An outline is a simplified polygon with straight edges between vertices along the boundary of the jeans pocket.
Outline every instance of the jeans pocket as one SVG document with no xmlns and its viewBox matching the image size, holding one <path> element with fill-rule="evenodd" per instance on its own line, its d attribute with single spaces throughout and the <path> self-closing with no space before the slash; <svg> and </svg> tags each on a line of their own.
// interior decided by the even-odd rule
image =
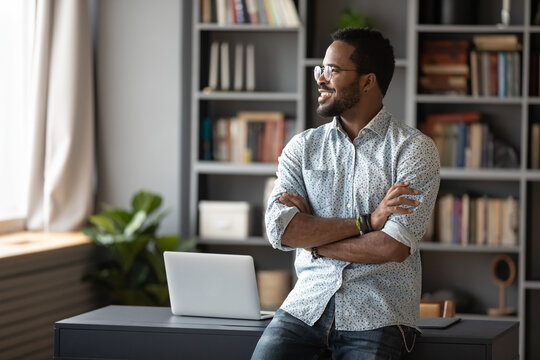
<svg viewBox="0 0 540 360">
<path fill-rule="evenodd" d="M 415 347 L 417 337 L 419 333 L 416 329 L 407 326 L 397 325 L 398 328 L 402 336 L 403 343 L 403 347 L 404 353 L 411 353 L 414 349 L 414 345 Z"/>
</svg>

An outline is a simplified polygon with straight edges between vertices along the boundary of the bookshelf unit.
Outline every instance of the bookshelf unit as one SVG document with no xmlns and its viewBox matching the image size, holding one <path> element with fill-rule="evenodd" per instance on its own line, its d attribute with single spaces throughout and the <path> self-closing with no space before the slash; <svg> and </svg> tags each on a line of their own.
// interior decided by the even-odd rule
<svg viewBox="0 0 540 360">
<path fill-rule="evenodd" d="M 540 215 L 540 209 L 536 203 L 540 197 L 539 172 L 530 168 L 531 145 L 529 135 L 531 123 L 538 122 L 540 115 L 538 92 L 530 92 L 530 54 L 540 49 L 539 27 L 532 24 L 537 10 L 537 1 L 529 0 L 510 1 L 510 24 L 501 26 L 500 4 L 482 0 L 475 1 L 474 17 L 465 22 L 440 21 L 444 16 L 437 19 L 437 11 L 429 12 L 437 7 L 437 1 L 429 0 L 413 1 L 414 17 L 411 24 L 414 39 L 411 51 L 415 65 L 411 67 L 415 97 L 412 106 L 413 117 L 419 127 L 428 113 L 441 112 L 480 111 L 484 120 L 490 125 L 495 136 L 503 139 L 516 150 L 519 156 L 519 165 L 515 168 L 483 168 L 477 169 L 441 168 L 441 191 L 468 192 L 500 197 L 512 196 L 519 200 L 519 225 L 517 246 L 507 247 L 492 247 L 484 245 L 452 246 L 442 252 L 441 244 L 423 244 L 423 291 L 433 291 L 442 284 L 469 292 L 484 305 L 473 314 L 458 314 L 463 317 L 494 318 L 486 315 L 479 315 L 489 307 L 497 307 L 497 288 L 490 278 L 490 263 L 493 257 L 500 253 L 509 254 L 516 263 L 519 272 L 516 281 L 507 289 L 507 305 L 516 308 L 516 316 L 497 317 L 503 319 L 515 319 L 520 321 L 520 357 L 527 359 L 540 358 L 540 347 L 535 342 L 540 332 L 539 295 L 540 269 L 538 265 L 540 246 L 540 229 L 536 223 Z M 429 39 L 471 40 L 476 35 L 501 35 L 506 34 L 516 35 L 522 45 L 520 60 L 520 96 L 505 97 L 461 95 L 441 95 L 423 94 L 417 80 L 422 73 L 420 60 L 422 41 Z"/>
<path fill-rule="evenodd" d="M 273 250 L 263 236 L 263 192 L 265 180 L 276 173 L 277 165 L 262 163 L 230 163 L 199 160 L 200 125 L 204 117 L 232 116 L 242 110 L 283 111 L 287 118 L 294 119 L 296 132 L 328 122 L 316 115 L 316 86 L 312 74 L 313 66 L 321 64 L 338 16 L 347 7 L 357 9 L 368 16 L 372 26 L 382 31 L 392 42 L 396 58 L 396 70 L 384 103 L 392 113 L 410 125 L 421 127 L 427 114 L 441 112 L 480 111 L 496 136 L 504 140 L 517 151 L 519 162 L 517 168 L 441 168 L 441 192 L 470 193 L 499 197 L 512 196 L 519 200 L 519 223 L 518 242 L 516 246 L 459 245 L 430 242 L 421 242 L 423 269 L 423 293 L 449 289 L 467 292 L 476 301 L 468 313 L 458 313 L 461 318 L 520 320 L 520 352 L 522 359 L 540 358 L 540 345 L 533 342 L 540 334 L 540 225 L 540 207 L 534 202 L 540 199 L 540 171 L 530 169 L 530 125 L 540 121 L 540 97 L 529 95 L 530 55 L 534 50 L 540 52 L 540 26 L 533 24 L 536 11 L 536 0 L 511 0 L 509 26 L 500 26 L 500 5 L 487 0 L 476 0 L 476 17 L 463 24 L 443 24 L 433 16 L 426 16 L 425 9 L 436 9 L 440 0 L 370 1 L 343 0 L 331 2 L 324 0 L 295 0 L 302 26 L 291 28 L 283 28 L 260 25 L 230 25 L 200 24 L 199 2 L 195 0 L 193 8 L 192 44 L 191 165 L 190 171 L 189 234 L 197 236 L 198 200 L 229 200 L 248 201 L 254 208 L 255 227 L 252 236 L 242 241 L 198 240 L 203 251 L 250 254 L 254 256 L 257 269 L 288 269 L 293 273 L 294 254 Z M 453 39 L 470 40 L 476 35 L 515 34 L 521 42 L 520 96 L 503 97 L 439 94 L 424 94 L 419 90 L 418 80 L 421 73 L 419 59 L 421 42 L 425 39 Z M 202 92 L 208 81 L 208 58 L 211 41 L 254 43 L 256 52 L 256 92 Z M 490 263 L 497 254 L 507 254 L 516 262 L 518 273 L 516 280 L 507 290 L 507 305 L 516 308 L 516 315 L 496 317 L 485 315 L 488 308 L 498 307 L 498 288 L 490 279 Z"/>
</svg>

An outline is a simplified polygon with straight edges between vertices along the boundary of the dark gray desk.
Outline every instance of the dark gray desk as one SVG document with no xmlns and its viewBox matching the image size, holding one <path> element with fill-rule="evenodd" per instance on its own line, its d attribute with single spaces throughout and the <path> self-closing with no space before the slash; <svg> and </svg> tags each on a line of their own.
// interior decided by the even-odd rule
<svg viewBox="0 0 540 360">
<path fill-rule="evenodd" d="M 55 324 L 54 347 L 54 359 L 60 360 L 73 359 L 249 359 L 258 340 L 269 320 L 263 321 L 235 320 L 173 316 L 167 307 L 109 306 L 60 321 Z M 440 330 L 425 329 L 423 337 L 418 338 L 414 353 L 408 359 L 465 360 L 493 359 L 500 360 L 512 360 L 518 358 L 518 323 L 502 321 L 483 321 L 463 320 L 449 328 Z"/>
</svg>

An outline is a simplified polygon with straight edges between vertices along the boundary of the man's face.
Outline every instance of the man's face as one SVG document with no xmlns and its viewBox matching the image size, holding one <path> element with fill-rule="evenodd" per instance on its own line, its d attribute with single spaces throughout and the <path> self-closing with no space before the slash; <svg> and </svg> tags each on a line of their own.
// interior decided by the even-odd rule
<svg viewBox="0 0 540 360">
<path fill-rule="evenodd" d="M 323 61 L 323 65 L 332 67 L 332 77 L 328 82 L 322 74 L 317 81 L 319 92 L 317 113 L 321 116 L 326 117 L 338 116 L 358 103 L 361 97 L 360 82 L 360 75 L 355 71 L 349 71 L 355 69 L 357 65 L 349 58 L 354 51 L 354 47 L 341 41 L 336 41 L 331 44 L 327 50 Z"/>
</svg>

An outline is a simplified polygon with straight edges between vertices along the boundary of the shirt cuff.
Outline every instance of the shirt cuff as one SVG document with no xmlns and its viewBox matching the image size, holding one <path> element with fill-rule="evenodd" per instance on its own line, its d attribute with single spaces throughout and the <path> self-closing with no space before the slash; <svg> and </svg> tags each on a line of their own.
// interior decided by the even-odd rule
<svg viewBox="0 0 540 360">
<path fill-rule="evenodd" d="M 393 238 L 397 241 L 406 245 L 410 248 L 410 254 L 412 254 L 416 251 L 418 246 L 418 242 L 416 241 L 414 236 L 407 228 L 400 224 L 392 220 L 388 220 L 381 231 L 382 231 Z"/>
<path fill-rule="evenodd" d="M 298 208 L 294 207 L 288 207 L 281 211 L 279 217 L 279 229 L 276 229 L 277 234 L 271 241 L 274 248 L 285 251 L 289 251 L 296 250 L 295 248 L 292 248 L 285 245 L 282 245 L 281 240 L 286 228 L 294 216 L 299 212 Z"/>
</svg>

